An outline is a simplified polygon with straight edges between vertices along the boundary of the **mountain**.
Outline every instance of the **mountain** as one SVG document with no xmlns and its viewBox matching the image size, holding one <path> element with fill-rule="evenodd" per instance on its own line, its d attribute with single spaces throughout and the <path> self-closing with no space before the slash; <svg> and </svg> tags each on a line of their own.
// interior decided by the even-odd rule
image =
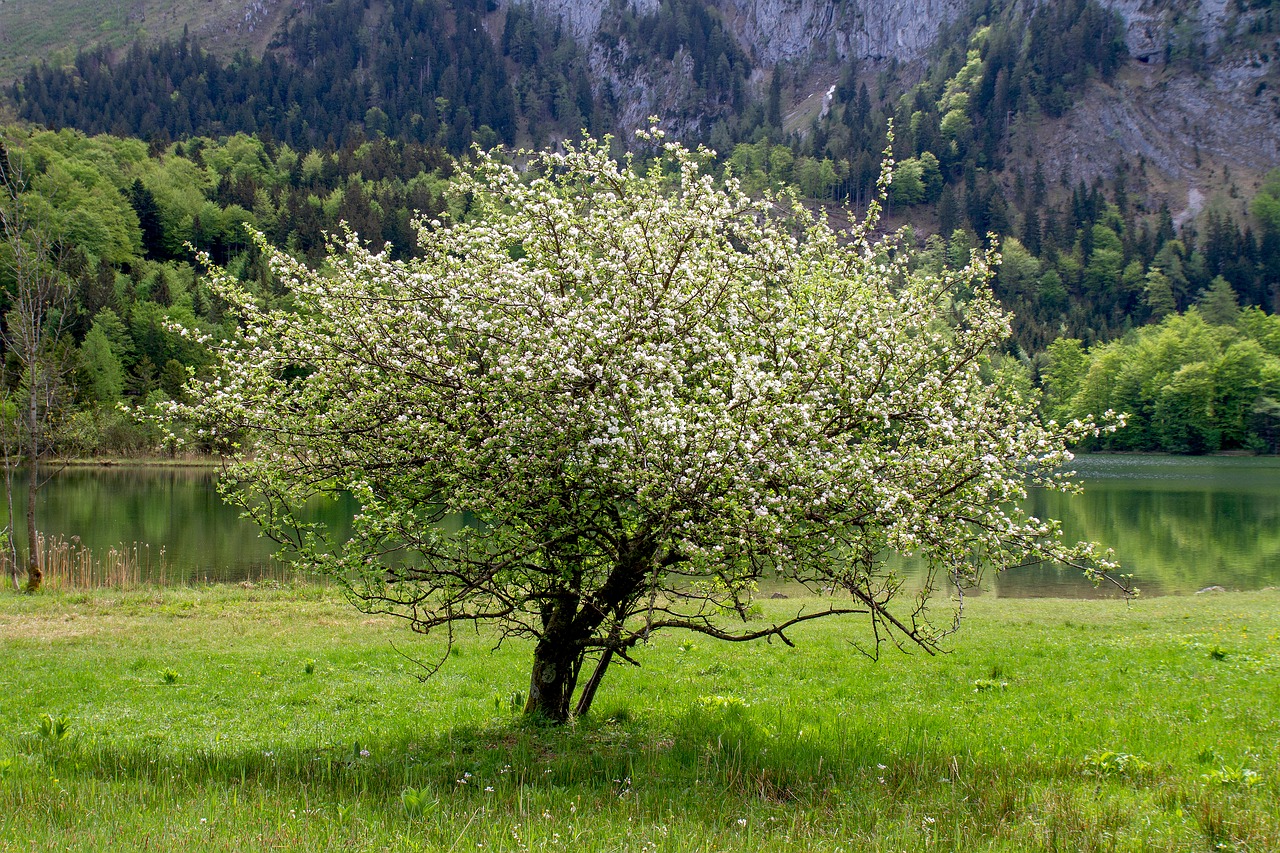
<svg viewBox="0 0 1280 853">
<path fill-rule="evenodd" d="M 1272 319 L 1280 303 L 1280 0 L 1019 0 L 884 2 L 861 0 L 492 0 L 200 0 L 48 0 L 48 18 L 66 25 L 62 41 L 48 31 L 34 54 L 27 5 L 0 2 L 0 34 L 14 78 L 0 102 L 0 162 L 18 163 L 71 250 L 61 268 L 75 288 L 71 341 L 84 368 L 76 379 L 77 423 L 69 434 L 79 450 L 144 446 L 156 440 L 124 425 L 114 403 L 180 393 L 181 380 L 205 355 L 164 331 L 174 316 L 216 329 L 228 320 L 194 271 L 192 246 L 226 265 L 266 300 L 282 299 L 243 228 L 248 224 L 310 264 L 323 262 L 327 236 L 346 225 L 401 258 L 417 253 L 415 217 L 467 213 L 447 191 L 454 162 L 474 144 L 544 147 L 587 132 L 616 134 L 620 148 L 654 115 L 675 135 L 719 151 L 713 167 L 755 192 L 793 187 L 836 220 L 876 199 L 884 151 L 896 161 L 883 221 L 916 245 L 912 262 L 940 272 L 994 243 L 1004 258 L 992 288 L 1011 312 L 1013 335 L 1005 362 L 1049 390 L 1053 411 L 1067 418 L 1121 407 L 1172 424 L 1200 423 L 1194 442 L 1178 430 L 1151 431 L 1140 445 L 1188 450 L 1275 448 L 1280 430 L 1280 375 L 1253 349 L 1280 360 Z M 1143 395 L 1112 399 L 1097 389 L 1131 392 L 1142 364 L 1157 371 L 1139 382 Z M 1198 349 L 1177 345 L 1197 330 Z M 1182 375 L 1199 377 L 1189 398 Z"/>
<path fill-rule="evenodd" d="M 351 66 L 324 69 L 337 77 L 368 74 L 377 63 L 359 45 L 376 52 L 380 36 L 402 45 L 413 38 L 404 25 L 413 20 L 447 31 L 460 13 L 488 37 L 495 57 L 468 47 L 459 76 L 476 75 L 503 57 L 513 84 L 533 76 L 516 98 L 541 100 L 539 110 L 517 105 L 505 120 L 524 127 L 498 136 L 506 141 L 545 141 L 546 134 L 571 133 L 575 123 L 626 133 L 656 114 L 687 136 L 708 139 L 715 122 L 739 119 L 748 101 L 766 99 L 773 69 L 782 67 L 791 78 L 781 94 L 786 129 L 805 132 L 845 65 L 856 62 L 868 78 L 890 73 L 889 89 L 905 87 L 987 22 L 1031 14 L 1035 4 L 938 0 L 863 2 L 844 0 L 484 0 L 480 3 L 437 3 L 432 16 L 421 15 L 422 2 L 286 0 L 117 0 L 51 0 L 42 4 L 0 3 L 0 75 L 22 76 L 23 67 L 43 57 L 54 68 L 75 66 L 75 47 L 119 63 L 135 38 L 143 46 L 189 38 L 224 63 L 240 57 L 304 62 L 308 38 L 314 46 L 317 19 L 348 28 L 342 35 L 356 45 Z M 1071 109 L 1023 144 L 1038 152 L 1050 172 L 1088 181 L 1111 169 L 1118 157 L 1141 155 L 1170 182 L 1166 192 L 1180 213 L 1192 214 L 1218 187 L 1225 166 L 1244 191 L 1280 159 L 1274 127 L 1280 102 L 1280 5 L 1272 0 L 1099 0 L 1099 5 L 1119 15 L 1129 61 L 1119 80 L 1085 87 Z M 300 93 L 343 102 L 341 124 L 362 123 L 369 108 L 385 109 L 377 93 L 299 86 Z M 483 87 L 425 87 L 408 91 L 408 98 L 489 101 Z M 137 118 L 118 115 L 91 128 L 150 135 L 158 129 Z M 540 49 L 510 44 L 513 17 L 527 41 L 547 42 Z M 84 127 L 82 119 L 25 111 L 24 116 Z M 274 119 L 254 118 L 257 127 L 286 121 L 287 103 Z M 555 101 L 574 100 L 578 108 L 561 117 Z M 546 73 L 548 63 L 562 66 L 563 85 Z M 402 65 L 429 61 L 410 52 L 396 58 Z M 473 132 L 478 103 L 467 103 Z M 411 110 L 430 122 L 429 108 Z M 223 120 L 226 129 L 251 129 Z M 441 58 L 459 61 L 457 49 Z"/>
<path fill-rule="evenodd" d="M 685 141 L 708 143 L 751 189 L 794 185 L 816 204 L 864 206 L 873 198 L 891 127 L 897 172 L 888 200 L 889 221 L 946 244 L 938 256 L 957 260 L 992 234 L 1034 260 L 1032 279 L 1002 282 L 1002 296 L 1015 311 L 1018 344 L 1033 353 L 1063 333 L 1100 340 L 1192 304 L 1222 276 L 1246 306 L 1280 307 L 1280 229 L 1256 202 L 1269 172 L 1280 165 L 1280 0 L 1126 0 L 854 2 L 839 0 L 300 0 L 272 5 L 254 0 L 236 20 L 278 24 L 228 58 L 234 26 L 204 41 L 211 16 L 174 37 L 90 50 L 31 66 L 7 92 L 19 117 L 39 125 L 144 138 L 159 152 L 174 140 L 245 133 L 299 151 L 342 152 L 349 162 L 366 140 L 379 139 L 462 154 L 474 143 L 544 146 L 586 131 L 626 139 L 653 116 Z M 1166 275 L 1168 292 L 1152 293 L 1145 277 L 1154 270 Z M 168 7 L 176 24 L 195 5 Z"/>
</svg>

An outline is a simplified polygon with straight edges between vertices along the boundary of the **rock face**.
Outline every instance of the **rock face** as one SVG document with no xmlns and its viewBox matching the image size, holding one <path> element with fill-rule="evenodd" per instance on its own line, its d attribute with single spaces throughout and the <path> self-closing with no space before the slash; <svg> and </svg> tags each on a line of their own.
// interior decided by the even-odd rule
<svg viewBox="0 0 1280 853">
<path fill-rule="evenodd" d="M 1133 57 L 1145 62 L 1159 61 L 1164 57 L 1166 46 L 1181 39 L 1193 39 L 1215 49 L 1220 38 L 1226 34 L 1228 23 L 1231 19 L 1230 0 L 1137 0 L 1100 0 L 1100 4 L 1121 14 L 1126 26 L 1126 46 Z"/>
<path fill-rule="evenodd" d="M 1195 217 L 1210 194 L 1227 183 L 1227 172 L 1245 185 L 1280 163 L 1280 134 L 1276 133 L 1280 99 L 1258 85 L 1266 81 L 1268 70 L 1265 64 L 1240 58 L 1217 61 L 1205 75 L 1171 73 L 1162 67 L 1134 68 L 1119 76 L 1111 85 L 1094 85 L 1064 117 L 1045 124 L 1037 135 L 1034 154 L 1049 174 L 1065 174 L 1072 183 L 1110 177 L 1119 163 L 1139 159 L 1167 182 L 1167 199 L 1177 226 Z M 1161 200 L 1152 198 L 1145 201 L 1152 208 Z"/>
<path fill-rule="evenodd" d="M 1242 11 L 1237 3 L 1221 0 L 1099 0 L 1124 18 L 1128 51 L 1137 60 L 1109 85 L 1094 84 L 1064 117 L 1045 124 L 1034 143 L 1035 155 L 1050 174 L 1064 174 L 1073 182 L 1111 176 L 1119 162 L 1138 159 L 1165 179 L 1176 225 L 1193 218 L 1214 190 L 1237 179 L 1245 186 L 1280 163 L 1280 134 L 1276 130 L 1280 112 L 1280 94 L 1276 93 L 1277 55 L 1246 47 L 1233 34 L 1248 32 L 1255 12 Z M 1184 62 L 1165 66 L 1166 55 L 1192 57 L 1193 73 Z"/>
<path fill-rule="evenodd" d="M 968 8 L 971 0 L 704 0 L 719 11 L 723 24 L 756 66 L 758 83 L 764 78 L 757 72 L 783 61 L 865 59 L 911 61 L 922 59 L 937 40 L 940 29 Z M 692 104 L 697 95 L 690 81 L 688 58 L 679 53 L 669 63 L 635 55 L 625 42 L 604 48 L 594 39 L 615 3 L 626 3 L 638 16 L 656 12 L 662 0 L 507 0 L 526 4 L 561 21 L 589 51 L 592 75 L 615 95 L 621 128 L 642 126 L 650 115 L 659 115 L 675 132 L 703 131 L 725 111 L 722 104 Z"/>
<path fill-rule="evenodd" d="M 757 61 L 766 65 L 802 57 L 816 50 L 834 54 L 839 58 L 914 60 L 922 56 L 935 42 L 940 28 L 951 21 L 969 5 L 965 0 L 898 0 L 837 3 L 830 0 L 721 0 L 719 6 L 741 43 L 752 51 Z"/>
<path fill-rule="evenodd" d="M 941 28 L 971 7 L 970 0 L 706 0 L 720 11 L 729 29 L 757 63 L 766 66 L 819 53 L 837 58 L 916 60 L 932 48 Z M 1099 0 L 1101 5 L 1119 12 L 1126 24 L 1126 45 L 1133 56 L 1146 61 L 1162 60 L 1167 44 L 1180 38 L 1191 38 L 1208 45 L 1211 51 L 1225 33 L 1234 14 L 1232 0 Z M 661 0 L 510 0 L 531 5 L 561 19 L 583 44 L 591 42 L 612 2 L 625 2 L 639 15 L 656 11 Z"/>
<path fill-rule="evenodd" d="M 789 0 L 709 0 L 720 11 L 729 29 L 757 63 L 769 66 L 781 61 L 801 58 L 817 51 L 824 55 L 834 52 L 835 58 L 896 58 L 907 61 L 919 58 L 934 44 L 940 28 L 970 6 L 967 0 Z M 597 33 L 611 0 L 513 0 L 526 3 L 561 19 L 581 42 L 586 43 Z M 642 14 L 657 10 L 660 0 L 627 0 L 635 11 Z"/>
<path fill-rule="evenodd" d="M 604 14 L 611 4 L 611 0 L 513 0 L 532 7 L 561 20 L 579 42 L 585 44 L 589 43 L 599 29 Z M 652 13 L 658 9 L 660 0 L 624 0 L 639 15 Z"/>
</svg>

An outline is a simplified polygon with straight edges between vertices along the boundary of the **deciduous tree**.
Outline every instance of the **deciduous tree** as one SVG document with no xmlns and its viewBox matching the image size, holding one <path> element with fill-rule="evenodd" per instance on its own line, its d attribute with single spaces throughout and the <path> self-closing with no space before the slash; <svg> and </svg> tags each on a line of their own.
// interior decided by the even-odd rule
<svg viewBox="0 0 1280 853">
<path fill-rule="evenodd" d="M 59 346 L 59 339 L 70 321 L 70 284 L 57 266 L 63 252 L 50 205 L 40 193 L 29 192 L 27 175 L 21 163 L 21 152 L 10 149 L 0 137 L 0 282 L 3 288 L 4 310 L 0 333 L 6 363 L 12 361 L 18 372 L 12 388 L 0 369 L 0 391 L 5 396 L 0 408 L 0 447 L 3 453 L 6 504 L 11 527 L 14 523 L 14 479 L 19 468 L 26 469 L 26 556 L 20 560 L 17 536 L 9 535 L 12 580 L 15 587 L 19 586 L 19 564 L 26 566 L 28 591 L 37 591 L 44 577 L 39 563 L 35 500 L 40 486 L 40 462 L 49 450 L 47 438 L 60 411 L 72 362 Z"/>
<path fill-rule="evenodd" d="M 870 237 L 875 216 L 841 235 L 785 197 L 752 198 L 714 181 L 707 157 L 664 142 L 656 129 L 649 137 L 659 155 L 646 172 L 615 161 L 596 143 L 533 156 L 524 174 L 484 154 L 457 186 L 472 199 L 468 220 L 424 225 L 421 260 L 395 261 L 347 234 L 318 272 L 261 243 L 294 305 L 266 308 L 230 276 L 213 270 L 213 285 L 240 318 L 238 335 L 217 347 L 221 364 L 173 411 L 241 450 L 225 492 L 303 559 L 343 580 L 359 608 L 404 617 L 416 631 L 451 634 L 460 624 L 495 623 L 500 636 L 534 643 L 527 711 L 560 721 L 587 711 L 611 662 L 630 661 L 656 632 L 681 629 L 728 641 L 790 640 L 793 627 L 817 618 L 849 618 L 851 636 L 874 654 L 885 641 L 935 650 L 955 624 L 962 595 L 985 565 L 1004 568 L 1030 560 L 1060 560 L 1098 574 L 1107 568 L 1090 544 L 1064 545 L 1055 522 L 1026 517 L 1016 506 L 1030 483 L 1067 487 L 1054 468 L 1068 458 L 1063 444 L 1094 429 L 1039 422 L 1021 384 L 984 378 L 988 354 L 1008 333 L 1008 322 L 986 286 L 993 257 L 977 253 L 961 272 L 915 273 L 905 249 Z M 349 536 L 337 539 L 294 514 L 307 500 L 345 490 L 361 505 Z M 774 580 L 802 584 L 818 595 L 779 620 L 761 620 L 750 606 L 758 583 Z M 920 555 L 927 568 L 918 592 L 889 567 L 888 553 Z"/>
</svg>

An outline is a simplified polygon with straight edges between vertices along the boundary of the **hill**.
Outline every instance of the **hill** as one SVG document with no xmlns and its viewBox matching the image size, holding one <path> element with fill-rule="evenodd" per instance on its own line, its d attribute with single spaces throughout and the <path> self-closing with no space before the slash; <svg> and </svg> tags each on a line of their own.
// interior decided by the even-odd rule
<svg viewBox="0 0 1280 853">
<path fill-rule="evenodd" d="M 260 57 L 285 19 L 303 4 L 297 0 L 99 0 L 47 0 L 38 3 L 27 0 L 7 0 L 0 4 L 0 81 L 14 81 L 32 65 L 43 60 L 59 65 L 72 63 L 77 52 L 102 47 L 122 49 L 135 42 L 152 43 L 166 39 L 177 40 L 186 29 L 210 49 L 226 59 L 243 50 Z"/>
</svg>

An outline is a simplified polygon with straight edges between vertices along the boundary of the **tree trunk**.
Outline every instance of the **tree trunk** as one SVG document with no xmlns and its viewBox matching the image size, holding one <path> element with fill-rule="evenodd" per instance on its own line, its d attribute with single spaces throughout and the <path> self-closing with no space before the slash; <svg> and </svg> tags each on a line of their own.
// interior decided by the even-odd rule
<svg viewBox="0 0 1280 853">
<path fill-rule="evenodd" d="M 584 652 L 580 634 L 574 630 L 574 621 L 581 599 L 577 594 L 566 590 L 545 602 L 542 613 L 543 632 L 535 647 L 528 699 L 524 713 L 529 716 L 539 716 L 557 723 L 565 723 L 570 715 L 570 706 Z"/>
<path fill-rule="evenodd" d="M 19 579 L 21 561 L 18 551 L 14 523 L 13 484 L 14 461 L 10 455 L 6 437 L 4 445 L 4 461 L 5 495 L 7 510 L 7 515 L 10 521 L 3 537 L 11 579 L 15 591 L 21 591 Z"/>
<path fill-rule="evenodd" d="M 594 637 L 605 618 L 615 619 L 611 637 L 617 639 L 627 607 L 643 580 L 652 555 L 652 547 L 647 544 L 638 551 L 632 549 L 619 562 L 599 589 L 584 602 L 577 592 L 567 592 L 547 602 L 542 613 L 543 633 L 536 646 L 528 700 L 525 709 L 526 715 L 539 715 L 560 724 L 569 720 L 573 695 L 590 640 Z M 614 648 L 606 648 L 586 684 L 573 715 L 582 716 L 589 710 L 600 683 L 614 655 Z"/>
<path fill-rule="evenodd" d="M 614 653 L 613 648 L 606 648 L 587 682 L 584 686 L 574 712 L 575 717 L 581 717 L 586 715 L 590 709 L 602 678 L 610 663 Z"/>
<path fill-rule="evenodd" d="M 28 473 L 27 504 L 26 508 L 27 544 L 27 577 L 26 592 L 37 592 L 41 587 L 44 576 L 39 564 L 39 546 L 36 527 L 35 509 L 38 487 L 37 446 L 33 435 L 27 463 Z"/>
<path fill-rule="evenodd" d="M 540 716 L 557 723 L 567 722 L 570 715 L 571 702 L 581 664 L 583 650 L 568 642 L 544 638 L 536 644 L 527 704 L 524 711 L 526 715 Z"/>
<path fill-rule="evenodd" d="M 15 592 L 21 591 L 22 587 L 19 580 L 20 570 L 20 562 L 17 555 L 16 549 L 12 547 L 12 533 L 10 533 L 10 541 L 5 543 L 6 547 L 6 562 L 8 565 L 8 572 Z"/>
</svg>

